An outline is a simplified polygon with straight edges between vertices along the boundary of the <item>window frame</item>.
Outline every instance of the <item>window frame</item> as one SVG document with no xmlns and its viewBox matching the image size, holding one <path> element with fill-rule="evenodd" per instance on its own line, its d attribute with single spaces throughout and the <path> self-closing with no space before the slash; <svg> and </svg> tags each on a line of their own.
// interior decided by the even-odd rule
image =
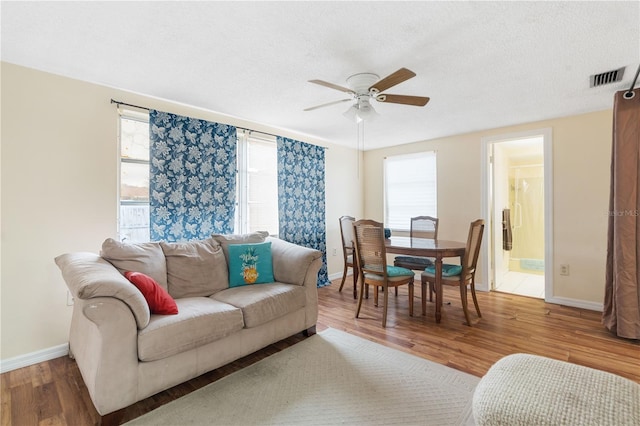
<svg viewBox="0 0 640 426">
<path fill-rule="evenodd" d="M 250 233 L 249 224 L 249 206 L 251 202 L 249 199 L 250 194 L 249 185 L 249 177 L 250 173 L 249 166 L 249 144 L 254 141 L 273 144 L 273 148 L 276 153 L 276 176 L 277 174 L 277 138 L 271 135 L 255 131 L 243 129 L 238 129 L 237 140 L 237 174 L 236 197 L 236 212 L 235 225 L 236 233 Z M 277 231 L 269 230 L 271 235 L 277 237 L 279 232 L 279 220 L 276 220 Z M 279 213 L 277 207 L 278 187 L 278 183 L 276 179 L 276 217 Z"/>
<path fill-rule="evenodd" d="M 149 124 L 148 111 L 147 113 L 120 107 L 118 110 L 118 128 L 117 141 L 118 167 L 117 174 L 118 178 L 117 193 L 118 204 L 117 213 L 117 234 L 120 241 L 126 241 L 128 236 L 123 233 L 122 224 L 123 220 L 122 215 L 122 206 L 150 206 L 150 194 L 148 194 L 149 199 L 146 201 L 122 200 L 122 164 L 140 164 L 150 166 L 150 159 L 146 160 L 142 159 L 125 157 L 122 154 L 122 147 L 123 143 L 122 136 L 122 120 L 129 120 Z M 150 233 L 150 226 L 138 229 L 148 229 L 147 235 Z M 133 242 L 143 242 L 135 240 Z"/>
<path fill-rule="evenodd" d="M 249 186 L 248 152 L 250 140 L 272 143 L 276 154 L 275 172 L 277 177 L 277 141 L 275 136 L 254 131 L 237 128 L 237 151 L 236 194 L 235 233 L 247 233 L 249 216 Z M 149 113 L 125 108 L 118 108 L 117 158 L 118 158 L 117 174 L 118 178 L 117 187 L 117 198 L 118 202 L 117 215 L 117 232 L 120 240 L 125 241 L 129 235 L 123 232 L 122 206 L 146 206 L 150 208 L 150 193 L 148 201 L 122 200 L 123 164 L 143 164 L 150 167 L 151 159 L 147 160 L 135 158 L 124 157 L 122 153 L 123 143 L 122 120 L 131 120 L 149 124 Z M 276 215 L 278 215 L 278 184 L 276 179 Z M 279 229 L 269 230 L 272 235 L 277 237 Z M 145 241 L 131 240 L 135 242 L 149 242 L 150 238 Z M 279 223 L 276 219 L 276 224 L 279 228 Z M 151 225 L 149 222 L 149 234 Z"/>
<path fill-rule="evenodd" d="M 384 158 L 383 163 L 383 198 L 384 220 L 385 225 L 395 231 L 406 232 L 410 232 L 410 221 L 411 217 L 422 216 L 428 216 L 437 217 L 437 196 L 438 192 L 437 183 L 437 151 L 431 150 L 414 153 L 389 156 Z M 421 158 L 434 164 L 425 165 L 424 170 L 428 170 L 429 174 L 426 178 L 422 180 L 422 185 L 430 186 L 431 190 L 428 196 L 429 202 L 425 204 L 415 203 L 411 205 L 412 209 L 400 215 L 395 212 L 389 212 L 394 207 L 390 205 L 389 194 L 390 190 L 394 190 L 388 186 L 397 184 L 397 182 L 390 182 L 397 177 L 390 177 L 391 163 L 410 162 L 419 161 Z M 399 168 L 402 170 L 413 169 L 407 165 Z M 401 221 L 398 221 L 397 216 L 408 216 Z M 406 199 L 416 199 L 410 196 Z M 407 225 L 398 225 L 399 222 Z"/>
</svg>

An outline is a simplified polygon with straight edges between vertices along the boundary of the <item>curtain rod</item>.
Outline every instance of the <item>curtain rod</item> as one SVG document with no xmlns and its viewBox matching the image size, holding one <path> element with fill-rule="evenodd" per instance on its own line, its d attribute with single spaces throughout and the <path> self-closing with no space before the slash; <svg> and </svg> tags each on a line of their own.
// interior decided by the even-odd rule
<svg viewBox="0 0 640 426">
<path fill-rule="evenodd" d="M 145 110 L 150 111 L 150 108 L 136 105 L 123 102 L 114 100 L 115 99 L 111 99 L 110 102 L 110 103 L 114 104 L 113 103 L 117 104 L 117 106 L 123 105 L 136 108 Z"/>
<path fill-rule="evenodd" d="M 626 99 L 631 99 L 636 95 L 633 91 L 635 85 L 637 81 L 638 77 L 640 73 L 640 65 L 639 65 L 632 83 L 628 91 L 624 93 L 623 97 Z"/>
<path fill-rule="evenodd" d="M 111 98 L 110 103 L 115 104 L 118 106 L 122 105 L 149 111 L 151 110 L 150 108 L 118 101 Z M 270 133 L 241 127 L 237 126 L 233 126 L 237 129 L 244 130 L 244 131 L 260 133 L 271 136 L 278 137 L 283 137 L 283 136 Z M 321 147 L 323 148 L 327 150 L 328 150 L 328 147 Z"/>
</svg>

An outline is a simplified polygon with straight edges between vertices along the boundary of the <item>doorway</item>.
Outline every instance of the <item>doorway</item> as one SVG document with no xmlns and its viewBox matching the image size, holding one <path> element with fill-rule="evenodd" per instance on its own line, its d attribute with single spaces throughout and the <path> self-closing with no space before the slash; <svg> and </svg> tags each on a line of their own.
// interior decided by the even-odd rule
<svg viewBox="0 0 640 426">
<path fill-rule="evenodd" d="M 497 137 L 483 140 L 483 150 L 487 153 L 484 179 L 486 183 L 484 197 L 486 202 L 488 247 L 486 260 L 487 282 L 490 290 L 503 292 L 544 299 L 552 295 L 550 277 L 548 271 L 552 271 L 549 262 L 551 258 L 550 235 L 551 188 L 550 157 L 551 130 L 516 135 Z"/>
</svg>

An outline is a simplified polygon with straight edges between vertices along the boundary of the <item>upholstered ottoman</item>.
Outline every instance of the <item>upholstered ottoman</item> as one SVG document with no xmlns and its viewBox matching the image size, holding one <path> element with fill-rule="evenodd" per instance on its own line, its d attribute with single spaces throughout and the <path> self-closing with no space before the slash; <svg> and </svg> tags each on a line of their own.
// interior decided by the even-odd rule
<svg viewBox="0 0 640 426">
<path fill-rule="evenodd" d="M 534 355 L 516 354 L 504 357 L 493 365 L 477 386 L 473 398 L 473 413 L 477 425 L 610 425 L 614 426 L 631 425 L 640 425 L 640 384 L 613 374 L 565 362 Z"/>
</svg>

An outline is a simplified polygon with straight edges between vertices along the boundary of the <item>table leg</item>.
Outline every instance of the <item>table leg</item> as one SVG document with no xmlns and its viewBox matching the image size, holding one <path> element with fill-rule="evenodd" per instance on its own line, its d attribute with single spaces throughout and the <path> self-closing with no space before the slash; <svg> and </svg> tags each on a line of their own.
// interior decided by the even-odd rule
<svg viewBox="0 0 640 426">
<path fill-rule="evenodd" d="M 436 308 L 435 313 L 436 323 L 440 323 L 441 319 L 441 311 L 443 299 L 442 288 L 442 259 L 441 255 L 437 255 L 435 263 L 435 281 L 436 303 Z"/>
</svg>

